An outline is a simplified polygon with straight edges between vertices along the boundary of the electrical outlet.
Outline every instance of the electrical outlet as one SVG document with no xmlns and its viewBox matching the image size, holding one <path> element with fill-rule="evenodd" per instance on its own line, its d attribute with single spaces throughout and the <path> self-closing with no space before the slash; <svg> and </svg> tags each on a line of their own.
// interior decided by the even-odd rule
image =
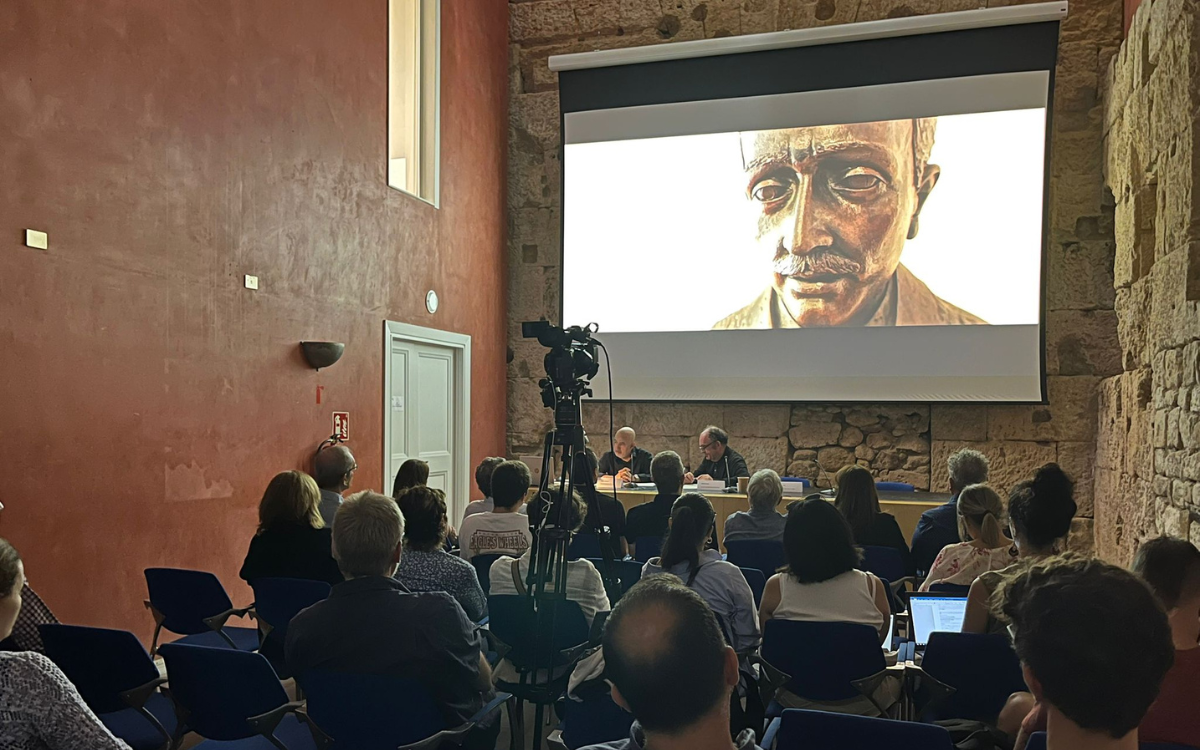
<svg viewBox="0 0 1200 750">
<path fill-rule="evenodd" d="M 244 280 L 245 289 L 255 290 L 259 290 L 259 280 L 257 276 L 253 275 L 245 275 Z"/>
<path fill-rule="evenodd" d="M 41 231 L 30 229 L 25 229 L 25 245 L 31 248 L 44 250 L 48 250 L 48 237 L 47 233 Z"/>
</svg>

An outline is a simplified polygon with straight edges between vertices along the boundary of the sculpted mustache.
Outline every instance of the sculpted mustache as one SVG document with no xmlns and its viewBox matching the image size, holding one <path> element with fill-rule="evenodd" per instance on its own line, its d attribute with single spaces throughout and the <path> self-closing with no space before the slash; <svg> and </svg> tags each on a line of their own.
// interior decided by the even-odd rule
<svg viewBox="0 0 1200 750">
<path fill-rule="evenodd" d="M 786 277 L 800 276 L 807 277 L 826 275 L 838 275 L 857 274 L 862 271 L 862 264 L 831 249 L 818 249 L 802 255 L 798 255 L 785 251 L 777 255 L 773 263 L 774 273 Z"/>
</svg>

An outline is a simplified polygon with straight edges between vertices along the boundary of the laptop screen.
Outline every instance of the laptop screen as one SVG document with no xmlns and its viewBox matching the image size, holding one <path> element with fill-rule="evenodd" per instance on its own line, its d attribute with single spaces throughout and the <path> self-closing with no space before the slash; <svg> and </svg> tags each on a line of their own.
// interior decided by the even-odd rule
<svg viewBox="0 0 1200 750">
<path fill-rule="evenodd" d="M 927 645 L 931 633 L 936 631 L 945 632 L 960 632 L 964 618 L 967 604 L 967 597 L 929 596 L 914 593 L 909 599 L 909 604 L 914 640 L 919 647 Z"/>
</svg>

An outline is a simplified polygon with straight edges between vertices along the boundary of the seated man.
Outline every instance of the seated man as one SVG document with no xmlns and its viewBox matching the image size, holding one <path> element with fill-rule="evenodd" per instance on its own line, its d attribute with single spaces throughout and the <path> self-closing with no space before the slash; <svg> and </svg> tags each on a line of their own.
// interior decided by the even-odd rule
<svg viewBox="0 0 1200 750">
<path fill-rule="evenodd" d="M 657 495 L 651 500 L 628 510 L 625 526 L 625 537 L 629 544 L 629 553 L 636 556 L 636 543 L 639 538 L 650 537 L 662 539 L 667 531 L 674 501 L 681 495 L 685 472 L 683 464 L 678 454 L 673 451 L 664 451 L 654 456 L 651 466 L 652 478 L 657 487 Z"/>
<path fill-rule="evenodd" d="M 641 580 L 620 601 L 607 621 L 603 643 L 604 666 L 614 701 L 635 716 L 629 739 L 591 746 L 590 750 L 641 750 L 645 748 L 686 748 L 693 750 L 757 750 L 753 730 L 745 729 L 735 742 L 730 739 L 730 697 L 739 680 L 737 653 L 725 643 L 720 624 L 704 600 L 673 575 L 659 575 Z"/>
<path fill-rule="evenodd" d="M 623 427 L 615 433 L 612 451 L 605 452 L 599 460 L 600 479 L 616 479 L 619 483 L 628 482 L 651 482 L 650 467 L 652 457 L 650 453 L 636 446 L 636 432 L 630 427 Z"/>
<path fill-rule="evenodd" d="M 350 488 L 357 465 L 353 455 L 345 445 L 333 445 L 319 450 L 314 459 L 314 478 L 320 491 L 321 498 L 319 506 L 319 511 L 326 527 L 332 528 L 337 511 L 343 500 L 342 493 Z"/>
<path fill-rule="evenodd" d="M 1071 555 L 1045 559 L 1002 580 L 993 597 L 993 607 L 1009 624 L 1027 684 L 1045 719 L 1049 747 L 1055 750 L 1137 750 L 1138 726 L 1157 696 L 1164 677 L 1172 665 L 1174 650 L 1166 613 L 1146 584 L 1130 572 L 1098 560 Z"/>
<path fill-rule="evenodd" d="M 491 492 L 491 476 L 495 468 L 505 461 L 502 457 L 490 456 L 483 459 L 476 469 L 474 476 L 476 484 L 483 497 L 480 499 L 471 501 L 466 507 L 463 518 L 479 513 L 493 512 L 494 508 L 494 502 Z"/>
<path fill-rule="evenodd" d="M 962 449 L 949 456 L 947 461 L 951 498 L 947 503 L 925 511 L 920 518 L 912 539 L 911 552 L 913 563 L 920 574 L 928 573 L 940 552 L 947 546 L 961 542 L 958 529 L 957 499 L 962 490 L 969 486 L 988 482 L 989 460 L 980 452 L 970 449 Z"/>
<path fill-rule="evenodd" d="M 739 454 L 728 447 L 728 434 L 717 426 L 710 425 L 699 436 L 699 447 L 705 457 L 694 473 L 688 472 L 685 476 L 685 484 L 690 484 L 698 480 L 723 480 L 727 487 L 736 485 L 738 477 L 750 477 L 745 459 Z"/>
<path fill-rule="evenodd" d="M 405 522 L 395 500 L 367 490 L 346 498 L 338 512 L 333 534 L 333 552 L 346 581 L 335 585 L 329 598 L 298 613 L 288 627 L 285 649 L 287 663 L 302 685 L 309 670 L 414 677 L 426 685 L 441 708 L 448 726 L 458 726 L 475 714 L 491 696 L 491 672 L 482 652 L 482 639 L 458 603 L 448 593 L 410 593 L 394 577 L 401 556 Z M 463 747 L 493 748 L 500 724 L 493 720 L 489 726 L 476 728 Z"/>
<path fill-rule="evenodd" d="M 519 512 L 524 505 L 530 484 L 530 474 L 525 464 L 519 461 L 506 461 L 496 466 L 491 475 L 491 485 L 494 507 L 491 512 L 473 514 L 464 519 L 459 532 L 460 555 L 466 561 L 479 554 L 505 554 L 519 557 L 530 547 L 532 540 L 529 518 Z"/>
<path fill-rule="evenodd" d="M 1200 744 L 1200 666 L 1200 550 L 1187 540 L 1167 537 L 1160 537 L 1143 543 L 1136 554 L 1132 569 L 1147 582 L 1166 608 L 1176 651 L 1174 665 L 1164 680 L 1158 698 L 1140 724 L 1139 741 L 1191 745 Z"/>
</svg>

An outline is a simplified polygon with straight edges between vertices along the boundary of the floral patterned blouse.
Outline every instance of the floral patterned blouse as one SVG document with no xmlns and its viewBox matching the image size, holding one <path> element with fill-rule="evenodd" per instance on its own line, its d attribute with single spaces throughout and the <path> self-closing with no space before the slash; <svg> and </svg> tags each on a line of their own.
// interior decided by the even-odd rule
<svg viewBox="0 0 1200 750">
<path fill-rule="evenodd" d="M 1016 558 L 1012 547 L 1008 546 L 992 549 L 981 549 L 968 542 L 963 542 L 946 546 L 938 555 L 920 589 L 927 592 L 933 584 L 939 583 L 968 586 L 980 575 L 990 571 L 1002 569 L 1015 562 Z"/>
</svg>

